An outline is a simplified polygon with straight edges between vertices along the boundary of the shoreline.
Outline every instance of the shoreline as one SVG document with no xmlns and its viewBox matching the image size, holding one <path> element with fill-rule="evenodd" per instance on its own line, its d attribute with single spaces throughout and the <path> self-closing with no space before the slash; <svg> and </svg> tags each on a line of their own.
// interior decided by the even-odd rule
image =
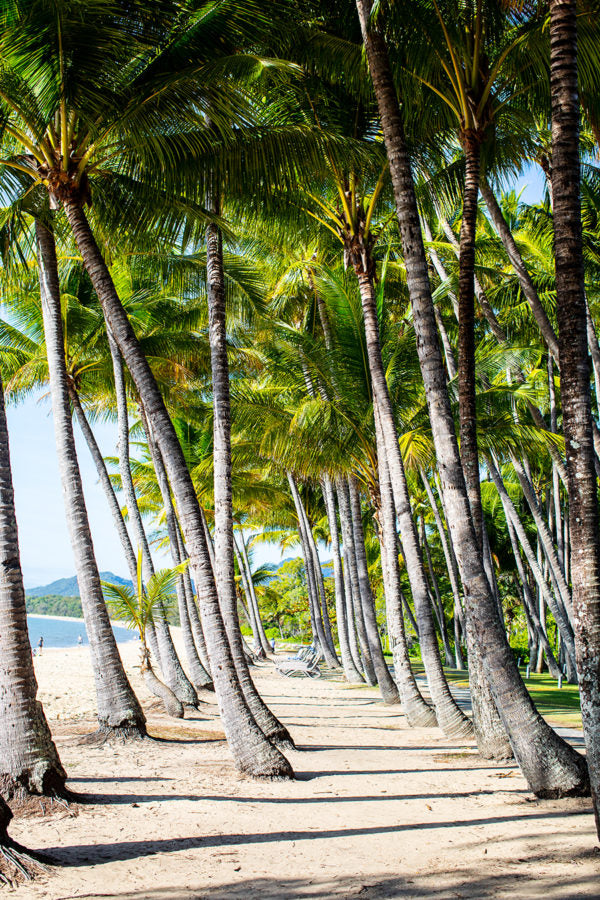
<svg viewBox="0 0 600 900">
<path fill-rule="evenodd" d="M 59 621 L 81 623 L 85 631 L 85 619 L 78 617 L 55 616 L 31 613 L 27 612 L 27 618 L 38 619 L 52 621 Z M 130 633 L 131 637 L 127 640 L 117 640 L 117 644 L 127 644 L 131 642 L 135 642 L 139 640 L 139 636 L 135 630 L 127 628 L 124 624 L 114 620 L 110 620 L 111 627 L 121 629 Z M 74 649 L 80 645 L 74 644 L 61 647 L 44 646 L 44 652 L 54 650 L 65 650 Z M 89 646 L 89 637 L 88 644 L 83 646 Z"/>
</svg>

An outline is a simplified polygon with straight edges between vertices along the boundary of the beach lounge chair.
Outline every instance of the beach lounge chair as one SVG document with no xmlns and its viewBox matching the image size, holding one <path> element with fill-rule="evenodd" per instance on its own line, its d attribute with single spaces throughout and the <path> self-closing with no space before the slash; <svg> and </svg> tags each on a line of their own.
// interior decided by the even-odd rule
<svg viewBox="0 0 600 900">
<path fill-rule="evenodd" d="M 294 659 L 292 658 L 276 663 L 276 668 L 279 674 L 288 677 L 298 677 L 303 676 L 315 678 L 321 677 L 321 673 L 319 668 L 319 664 L 322 658 L 322 654 L 312 651 L 301 659 Z"/>
</svg>

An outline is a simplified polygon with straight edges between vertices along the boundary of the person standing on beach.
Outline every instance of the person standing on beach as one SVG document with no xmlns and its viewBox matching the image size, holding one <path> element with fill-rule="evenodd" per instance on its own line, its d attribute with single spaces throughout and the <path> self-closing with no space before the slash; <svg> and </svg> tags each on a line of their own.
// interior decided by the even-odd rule
<svg viewBox="0 0 600 900">
<path fill-rule="evenodd" d="M 42 653 L 44 642 L 43 636 L 40 636 L 38 643 L 38 650 L 37 655 L 41 657 Z"/>
<path fill-rule="evenodd" d="M 78 644 L 80 647 L 83 643 L 83 640 L 81 634 L 79 634 L 78 639 Z"/>
</svg>

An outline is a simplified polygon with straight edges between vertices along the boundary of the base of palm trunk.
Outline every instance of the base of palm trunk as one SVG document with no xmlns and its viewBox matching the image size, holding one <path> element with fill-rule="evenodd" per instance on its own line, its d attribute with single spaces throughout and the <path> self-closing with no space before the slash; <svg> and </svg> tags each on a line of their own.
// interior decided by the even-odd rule
<svg viewBox="0 0 600 900">
<path fill-rule="evenodd" d="M 276 769 L 271 772 L 265 770 L 258 772 L 252 768 L 248 768 L 238 767 L 241 773 L 254 781 L 265 782 L 279 782 L 295 780 L 294 772 L 291 765 L 288 763 L 289 769 L 278 764 Z"/>
<path fill-rule="evenodd" d="M 88 735 L 84 739 L 84 743 L 104 743 L 112 741 L 126 742 L 143 740 L 148 738 L 146 727 L 144 723 L 136 724 L 132 724 L 112 725 L 108 723 L 99 721 L 99 726 L 97 730 Z"/>
<path fill-rule="evenodd" d="M 0 775 L 0 796 L 13 805 L 21 806 L 25 804 L 32 798 L 44 797 L 69 799 L 71 795 L 65 784 L 67 776 L 63 769 L 58 770 L 51 767 L 43 767 L 38 766 L 35 770 L 23 772 L 18 776 L 12 776 L 6 773 Z"/>
<path fill-rule="evenodd" d="M 424 702 L 422 703 L 403 703 L 403 708 L 409 727 L 435 728 L 438 724 L 434 709 Z"/>
<path fill-rule="evenodd" d="M 287 737 L 280 740 L 274 739 L 270 739 L 281 752 L 287 752 L 298 749 L 295 744 L 292 738 L 288 735 Z"/>
<path fill-rule="evenodd" d="M 0 885 L 15 887 L 20 884 L 31 881 L 43 874 L 48 873 L 51 861 L 30 852 L 12 841 L 0 831 Z"/>
<path fill-rule="evenodd" d="M 149 664 L 143 673 L 146 687 L 157 697 L 162 701 L 167 714 L 176 718 L 184 718 L 184 708 L 182 703 L 173 690 L 159 679 Z"/>
</svg>

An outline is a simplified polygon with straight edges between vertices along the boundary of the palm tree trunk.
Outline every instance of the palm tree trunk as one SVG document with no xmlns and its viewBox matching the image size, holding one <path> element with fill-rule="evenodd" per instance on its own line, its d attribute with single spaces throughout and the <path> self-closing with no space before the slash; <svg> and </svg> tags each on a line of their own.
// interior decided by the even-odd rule
<svg viewBox="0 0 600 900">
<path fill-rule="evenodd" d="M 142 737 L 146 732 L 144 715 L 127 679 L 113 633 L 102 591 L 89 524 L 78 463 L 69 404 L 68 379 L 66 368 L 59 281 L 55 245 L 52 233 L 38 221 L 36 227 L 41 297 L 57 453 L 67 522 L 74 555 L 86 630 L 88 635 L 97 696 L 99 728 L 101 732 L 114 732 L 124 736 Z"/>
<path fill-rule="evenodd" d="M 488 458 L 487 462 L 490 473 L 497 489 L 507 517 L 515 530 L 539 589 L 542 593 L 555 619 L 558 628 L 566 644 L 573 652 L 573 639 L 568 622 L 557 600 L 547 583 L 532 548 L 521 520 L 505 488 L 501 474 L 492 460 Z M 576 680 L 576 675 L 572 653 L 569 653 L 569 678 Z"/>
<path fill-rule="evenodd" d="M 299 508 L 304 521 L 304 530 L 312 563 L 315 585 L 315 610 L 323 629 L 324 638 L 332 656 L 336 658 L 336 666 L 339 667 L 329 619 L 324 582 L 317 546 L 312 529 L 304 504 L 300 501 Z"/>
<path fill-rule="evenodd" d="M 136 584 L 137 576 L 137 560 L 118 500 L 115 493 L 105 462 L 74 385 L 70 381 L 69 386 L 69 396 L 78 422 L 95 465 L 99 481 L 102 487 L 109 506 L 127 565 L 132 583 Z M 148 622 L 147 638 L 155 658 L 160 664 L 160 657 L 156 632 L 152 624 Z"/>
<path fill-rule="evenodd" d="M 397 687 L 392 678 L 384 658 L 376 617 L 375 604 L 369 578 L 365 547 L 359 492 L 356 480 L 353 476 L 349 476 L 348 480 L 351 514 L 354 533 L 354 541 L 361 598 L 369 648 L 378 683 L 382 698 L 386 704 L 400 703 L 400 696 Z"/>
<path fill-rule="evenodd" d="M 532 515 L 540 543 L 549 568 L 549 572 L 557 597 L 560 602 L 560 609 L 563 615 L 567 612 L 562 624 L 567 634 L 571 631 L 570 620 L 572 616 L 572 596 L 563 574 L 554 544 L 543 513 L 540 507 L 536 493 L 529 474 L 521 462 L 514 453 L 511 453 L 511 460 L 525 499 Z"/>
<path fill-rule="evenodd" d="M 239 600 L 248 624 L 251 629 L 254 643 L 254 647 L 257 652 L 261 652 L 263 648 L 261 646 L 254 608 L 250 598 L 246 571 L 241 558 L 234 532 L 234 554 L 242 582 L 243 592 L 247 601 L 245 605 L 242 598 L 242 592 L 238 590 Z"/>
<path fill-rule="evenodd" d="M 474 292 L 476 219 L 477 219 L 480 163 L 480 139 L 476 133 L 466 129 L 461 135 L 466 164 L 463 197 L 463 210 L 460 233 L 459 268 L 459 300 L 458 373 L 460 453 L 478 548 L 483 549 L 483 516 L 482 512 L 477 437 L 475 348 L 475 296 Z"/>
<path fill-rule="evenodd" d="M 379 330 L 374 289 L 371 275 L 355 266 L 361 297 L 367 349 L 374 400 L 377 406 L 380 423 L 379 432 L 384 445 L 378 448 L 378 456 L 386 455 L 390 473 L 394 503 L 400 528 L 402 547 L 414 601 L 422 656 L 439 725 L 447 736 L 469 737 L 472 733 L 471 723 L 459 708 L 451 694 L 442 667 L 429 598 L 424 566 L 419 547 L 402 458 L 400 452 L 394 415 L 386 381 L 379 341 Z"/>
<path fill-rule="evenodd" d="M 3 386 L 0 379 L 0 798 L 20 800 L 29 794 L 64 795 L 66 774 L 62 766 L 41 704 L 37 699 L 37 686 L 28 635 L 25 597 L 21 567 L 17 525 L 16 519 Z"/>
<path fill-rule="evenodd" d="M 332 553 L 337 625 L 339 643 L 345 677 L 350 682 L 363 682 L 364 680 L 354 662 L 350 648 L 345 591 L 336 510 L 334 488 L 328 475 L 324 475 L 321 481 L 321 487 L 324 500 L 330 533 Z"/>
<path fill-rule="evenodd" d="M 210 224 L 207 229 L 207 291 L 213 396 L 213 436 L 215 576 L 218 598 L 239 681 L 247 703 L 253 716 L 266 737 L 277 744 L 293 748 L 294 744 L 286 728 L 280 723 L 260 697 L 251 678 L 244 650 L 238 617 L 235 585 L 232 486 L 231 477 L 231 417 L 229 387 L 229 371 L 227 353 L 225 292 L 221 233 L 217 226 Z M 218 213 L 218 204 L 214 203 L 214 212 Z"/>
<path fill-rule="evenodd" d="M 195 644 L 204 669 L 210 676 L 211 672 L 211 667 L 200 617 L 194 594 L 192 582 L 188 566 L 183 574 L 183 584 L 187 608 Z M 189 559 L 189 556 L 185 547 L 181 533 L 179 522 L 177 520 L 177 538 L 181 561 Z"/>
<path fill-rule="evenodd" d="M 347 479 L 340 479 L 337 486 L 338 503 L 340 514 L 340 521 L 342 532 L 344 564 L 348 568 L 351 589 L 350 594 L 352 605 L 352 617 L 355 623 L 362 659 L 362 667 L 367 683 L 373 686 L 377 684 L 377 679 L 367 637 L 361 600 L 361 590 L 358 573 L 350 500 Z"/>
<path fill-rule="evenodd" d="M 417 346 L 450 527 L 465 594 L 467 614 L 480 641 L 485 670 L 497 707 L 508 733 L 515 755 L 532 790 L 539 796 L 555 796 L 585 793 L 590 788 L 584 759 L 551 729 L 537 711 L 521 679 L 484 572 L 471 516 L 438 341 L 429 280 L 409 157 L 404 137 L 402 120 L 383 34 L 370 24 L 371 0 L 356 0 L 366 53 L 378 105 L 390 168 L 417 339 Z"/>
<path fill-rule="evenodd" d="M 259 607 L 251 571 L 245 541 L 242 533 L 240 544 L 240 550 L 243 567 L 245 568 L 249 592 L 249 598 L 253 608 L 260 639 L 260 643 L 265 653 L 267 654 L 271 653 L 271 646 L 266 636 L 260 613 Z"/>
<path fill-rule="evenodd" d="M 153 669 L 150 661 L 147 647 L 144 647 L 142 665 L 140 670 L 147 688 L 151 693 L 162 701 L 167 714 L 176 718 L 184 718 L 184 709 L 183 705 L 172 690 L 158 678 Z"/>
<path fill-rule="evenodd" d="M 348 631 L 348 641 L 353 663 L 356 670 L 360 673 L 362 679 L 362 666 L 359 649 L 354 610 L 353 599 L 353 589 L 350 571 L 350 565 L 347 553 L 347 546 L 345 542 L 344 534 L 350 530 L 347 524 L 345 525 L 343 521 L 343 515 L 341 502 L 339 498 L 340 485 L 336 482 L 335 495 L 338 500 L 338 504 L 340 523 L 340 528 L 343 545 L 343 556 L 342 561 L 344 584 L 344 594 L 346 614 L 346 619 Z"/>
<path fill-rule="evenodd" d="M 307 588 L 312 615 L 313 634 L 315 641 L 319 643 L 323 652 L 326 663 L 334 668 L 339 668 L 339 662 L 329 643 L 326 638 L 324 627 L 322 620 L 314 567 L 314 562 L 308 530 L 307 520 L 300 495 L 293 474 L 288 471 L 287 478 L 297 514 L 299 529 L 307 581 Z"/>
<path fill-rule="evenodd" d="M 180 551 L 178 539 L 178 526 L 165 467 L 159 450 L 144 422 L 143 410 L 141 410 L 149 449 L 164 507 L 172 561 L 174 566 L 181 564 L 183 560 Z M 199 657 L 194 640 L 186 599 L 183 575 L 178 577 L 177 588 L 177 594 L 179 615 L 184 646 L 193 683 L 200 689 L 212 689 L 212 678 L 205 670 Z"/>
<path fill-rule="evenodd" d="M 433 590 L 433 594 L 432 598 L 434 611 L 437 619 L 446 658 L 446 665 L 451 668 L 454 662 L 452 650 L 449 640 L 443 605 L 438 583 L 432 561 L 430 549 L 426 534 L 424 518 L 421 516 L 421 545 L 424 550 L 431 583 Z"/>
<path fill-rule="evenodd" d="M 580 686 L 582 717 L 597 830 L 600 836 L 600 533 L 592 422 L 584 279 L 580 198 L 579 109 L 577 67 L 577 12 L 575 0 L 550 0 L 551 86 L 552 110 L 552 184 L 554 200 L 555 257 L 563 420 L 569 487 L 569 515 L 572 552 L 571 561 L 575 640 Z"/>
<path fill-rule="evenodd" d="M 38 872 L 45 868 L 37 859 L 24 848 L 12 841 L 8 835 L 8 826 L 12 818 L 12 812 L 5 802 L 0 796 L 0 887 L 6 886 L 14 889 L 22 882 L 32 880 Z"/>
<path fill-rule="evenodd" d="M 437 503 L 427 476 L 421 468 L 420 475 L 433 513 L 445 560 L 452 591 L 454 604 L 455 640 L 455 648 L 454 652 L 456 668 L 462 670 L 464 665 L 460 648 L 460 640 L 457 634 L 457 625 L 462 626 L 465 619 L 460 596 L 459 579 L 455 555 L 451 551 Z"/>
<path fill-rule="evenodd" d="M 73 384 L 69 383 L 69 397 L 80 428 L 83 434 L 95 466 L 99 481 L 104 492 L 122 548 L 128 568 L 131 581 L 135 584 L 137 576 L 137 566 L 136 557 L 114 489 L 103 457 L 76 390 Z"/>
<path fill-rule="evenodd" d="M 518 539 L 510 517 L 505 509 L 507 528 L 521 584 L 523 603 L 536 635 L 537 642 L 542 646 L 545 653 L 549 671 L 553 678 L 557 678 L 562 674 L 554 655 L 546 632 L 543 628 L 538 615 L 535 602 L 530 590 L 519 548 Z"/>
<path fill-rule="evenodd" d="M 379 512 L 381 559 L 389 639 L 394 661 L 394 679 L 398 687 L 404 712 L 408 723 L 412 727 L 433 727 L 437 725 L 435 713 L 422 697 L 413 674 L 408 653 L 404 623 L 396 526 L 396 514 L 387 462 L 385 456 L 378 458 L 380 497 L 380 508 Z M 379 418 L 375 410 L 376 427 L 379 427 Z"/>
<path fill-rule="evenodd" d="M 129 445 L 129 425 L 127 391 L 124 374 L 122 357 L 111 331 L 107 328 L 108 342 L 112 360 L 117 410 L 118 442 L 118 453 L 122 487 L 126 503 L 129 521 L 132 526 L 135 541 L 142 554 L 144 577 L 148 580 L 154 573 L 154 566 L 141 515 L 139 509 L 131 472 Z M 184 671 L 174 646 L 166 618 L 158 609 L 149 632 L 149 637 L 157 652 L 157 657 L 167 685 L 176 695 L 181 703 L 194 707 L 198 707 L 198 695 Z"/>
<path fill-rule="evenodd" d="M 212 664 L 212 672 L 225 733 L 237 767 L 242 771 L 257 777 L 270 778 L 291 777 L 293 773 L 289 762 L 267 739 L 255 721 L 242 692 L 227 637 L 220 609 L 198 501 L 183 452 L 154 376 L 116 291 L 109 272 L 82 208 L 75 200 L 67 200 L 63 205 L 78 247 L 112 333 L 131 374 L 144 407 L 150 429 L 163 457 L 174 496 L 199 595 L 204 631 Z"/>
</svg>

